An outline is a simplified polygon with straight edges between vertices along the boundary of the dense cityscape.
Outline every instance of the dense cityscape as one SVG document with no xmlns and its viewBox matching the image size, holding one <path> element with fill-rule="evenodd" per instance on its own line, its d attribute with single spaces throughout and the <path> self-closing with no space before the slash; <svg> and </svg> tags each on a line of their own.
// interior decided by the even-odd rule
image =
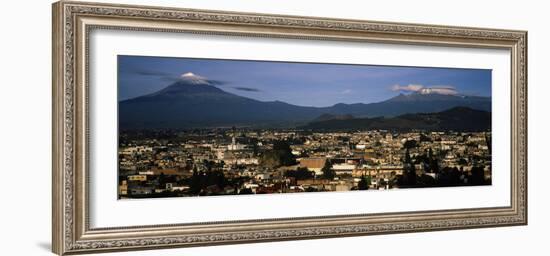
<svg viewBox="0 0 550 256">
<path fill-rule="evenodd" d="M 118 198 L 196 197 L 203 196 L 366 190 L 384 190 L 435 187 L 491 185 L 491 133 L 492 127 L 491 70 L 450 68 L 416 67 L 268 61 L 161 57 L 120 55 L 118 59 Z"/>
<path fill-rule="evenodd" d="M 144 198 L 284 193 L 363 190 L 379 190 L 428 187 L 491 185 L 491 132 L 414 131 L 402 132 L 384 130 L 332 131 L 318 131 L 287 129 L 246 129 L 230 128 L 175 130 L 139 130 L 121 131 L 119 138 L 119 198 Z"/>
</svg>

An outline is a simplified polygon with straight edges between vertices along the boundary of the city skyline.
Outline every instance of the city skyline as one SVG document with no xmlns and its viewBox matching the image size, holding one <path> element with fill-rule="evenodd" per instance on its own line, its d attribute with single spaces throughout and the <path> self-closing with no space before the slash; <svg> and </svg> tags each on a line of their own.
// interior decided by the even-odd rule
<svg viewBox="0 0 550 256">
<path fill-rule="evenodd" d="M 280 101 L 299 106 L 326 107 L 341 103 L 347 104 L 381 102 L 402 93 L 407 93 L 432 90 L 442 94 L 479 96 L 491 97 L 491 70 L 446 68 L 356 65 L 307 63 L 235 60 L 176 58 L 137 56 L 119 56 L 119 101 L 133 98 L 156 92 L 183 78 L 187 79 L 191 78 L 206 81 L 206 85 L 211 85 L 233 94 L 265 102 Z"/>
<path fill-rule="evenodd" d="M 119 56 L 118 151 L 118 198 L 192 197 L 255 194 L 327 192 L 361 190 L 387 190 L 411 188 L 492 185 L 491 150 L 491 70 L 328 64 L 126 56 Z"/>
</svg>

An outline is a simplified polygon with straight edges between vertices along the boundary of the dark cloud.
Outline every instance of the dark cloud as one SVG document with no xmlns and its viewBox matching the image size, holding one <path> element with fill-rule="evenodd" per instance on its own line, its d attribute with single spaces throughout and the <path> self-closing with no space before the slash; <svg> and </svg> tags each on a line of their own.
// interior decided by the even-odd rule
<svg viewBox="0 0 550 256">
<path fill-rule="evenodd" d="M 165 72 L 152 70 L 135 70 L 128 72 L 137 75 L 143 76 L 156 77 L 161 80 L 163 81 L 172 82 L 180 81 L 184 79 L 181 75 L 173 74 Z M 212 80 L 205 77 L 199 76 L 195 76 L 193 78 L 192 77 L 193 83 L 200 84 L 204 84 L 214 86 L 218 86 L 222 85 L 227 84 L 227 82 L 218 80 Z"/>
<path fill-rule="evenodd" d="M 172 76 L 160 76 L 159 79 L 163 81 L 172 82 L 174 82 L 178 80 L 178 77 Z"/>
<path fill-rule="evenodd" d="M 175 75 L 171 74 L 165 72 L 149 70 L 134 70 L 132 73 L 139 75 L 146 76 L 151 76 L 166 77 L 173 76 Z"/>
<path fill-rule="evenodd" d="M 140 76 L 153 77 L 157 78 L 163 81 L 171 82 L 175 82 L 180 78 L 176 75 L 165 72 L 152 70 L 133 70 L 128 72 L 128 73 Z"/>
<path fill-rule="evenodd" d="M 228 83 L 229 82 L 218 80 L 207 80 L 210 85 L 224 85 Z"/>
<path fill-rule="evenodd" d="M 243 91 L 252 92 L 260 92 L 260 90 L 256 88 L 242 87 L 232 87 L 235 89 Z"/>
</svg>

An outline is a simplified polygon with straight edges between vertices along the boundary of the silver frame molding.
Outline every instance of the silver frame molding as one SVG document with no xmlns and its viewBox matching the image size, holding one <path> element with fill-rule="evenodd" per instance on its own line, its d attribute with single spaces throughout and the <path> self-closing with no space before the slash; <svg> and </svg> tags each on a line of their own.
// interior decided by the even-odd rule
<svg viewBox="0 0 550 256">
<path fill-rule="evenodd" d="M 52 183 L 53 195 L 53 251 L 60 255 L 90 252 L 243 243 L 412 232 L 520 225 L 527 225 L 527 31 L 520 31 L 352 20 L 199 10 L 62 1 L 53 4 L 53 107 L 53 179 Z M 88 173 L 88 58 L 89 32 L 95 29 L 103 29 L 193 33 L 275 38 L 289 38 L 309 40 L 328 40 L 484 48 L 507 49 L 511 51 L 511 153 L 511 205 L 506 207 L 348 215 L 203 223 L 95 229 L 89 226 Z"/>
</svg>

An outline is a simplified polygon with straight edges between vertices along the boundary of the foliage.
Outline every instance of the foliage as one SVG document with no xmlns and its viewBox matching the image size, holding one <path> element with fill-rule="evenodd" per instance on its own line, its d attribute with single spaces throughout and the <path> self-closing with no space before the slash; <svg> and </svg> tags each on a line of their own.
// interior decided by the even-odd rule
<svg viewBox="0 0 550 256">
<path fill-rule="evenodd" d="M 441 169 L 438 176 L 439 177 L 438 181 L 438 185 L 453 186 L 463 184 L 463 182 L 461 178 L 461 172 L 456 167 L 452 168 L 450 167 L 446 167 Z"/>
<path fill-rule="evenodd" d="M 308 187 L 304 190 L 307 192 L 318 192 L 319 190 L 313 187 Z"/>
<path fill-rule="evenodd" d="M 322 171 L 322 177 L 329 180 L 333 180 L 335 178 L 336 174 L 336 173 L 332 168 L 332 164 L 327 160 L 325 163 L 325 164 L 321 171 Z"/>
<path fill-rule="evenodd" d="M 248 188 L 243 188 L 245 189 L 241 189 L 239 193 L 240 195 L 245 194 L 253 194 L 253 193 L 252 189 Z"/>
<path fill-rule="evenodd" d="M 423 133 L 421 133 L 420 136 L 420 142 L 431 142 L 432 140 L 431 138 L 427 136 Z"/>
<path fill-rule="evenodd" d="M 386 186 L 387 184 L 388 186 L 388 182 L 385 181 L 387 180 L 381 179 L 379 181 L 379 187 L 381 187 L 385 188 Z"/>
<path fill-rule="evenodd" d="M 202 191 L 207 187 L 215 185 L 222 190 L 228 183 L 222 171 L 208 171 L 204 172 L 204 171 L 198 172 L 195 167 L 192 176 L 189 181 L 190 193 L 194 194 L 198 194 Z"/>
<path fill-rule="evenodd" d="M 417 143 L 417 141 L 415 140 L 407 140 L 404 144 L 403 146 L 405 147 L 403 148 L 410 149 L 414 148 L 418 146 Z"/>
<path fill-rule="evenodd" d="M 399 179 L 399 184 L 402 186 L 415 186 L 417 182 L 416 179 L 416 169 L 414 164 L 412 163 L 408 148 L 407 148 L 405 153 L 403 169 L 403 174 L 400 180 Z"/>
<path fill-rule="evenodd" d="M 421 186 L 428 187 L 436 185 L 436 180 L 431 176 L 423 174 L 419 177 L 418 182 Z"/>
<path fill-rule="evenodd" d="M 290 166 L 296 164 L 296 160 L 293 154 L 289 144 L 285 141 L 275 141 L 273 144 L 273 149 L 265 152 L 262 155 L 260 162 L 263 166 L 269 167 Z"/>
<path fill-rule="evenodd" d="M 484 167 L 482 166 L 476 166 L 471 169 L 471 176 L 469 180 L 469 183 L 473 185 L 482 185 L 486 184 L 485 178 L 484 175 Z"/>
<path fill-rule="evenodd" d="M 358 190 L 367 190 L 369 189 L 369 185 L 371 182 L 371 177 L 369 176 L 362 175 L 360 181 L 358 183 Z"/>
<path fill-rule="evenodd" d="M 285 172 L 285 176 L 288 177 L 293 177 L 297 180 L 311 179 L 314 178 L 314 174 L 316 174 L 312 171 L 310 171 L 306 168 L 299 168 L 296 170 L 290 170 Z"/>
</svg>

